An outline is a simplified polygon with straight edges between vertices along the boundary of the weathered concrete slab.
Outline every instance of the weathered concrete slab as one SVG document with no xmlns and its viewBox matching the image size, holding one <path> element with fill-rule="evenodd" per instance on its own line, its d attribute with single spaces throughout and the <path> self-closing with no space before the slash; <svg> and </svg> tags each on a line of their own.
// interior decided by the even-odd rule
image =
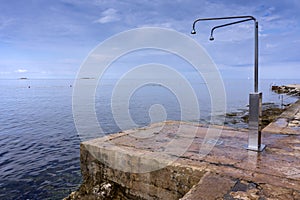
<svg viewBox="0 0 300 200">
<path fill-rule="evenodd" d="M 266 150 L 260 153 L 249 151 L 245 149 L 248 139 L 248 131 L 216 126 L 207 126 L 191 123 L 172 121 L 153 124 L 147 127 L 121 132 L 81 143 L 81 166 L 84 182 L 79 191 L 73 193 L 66 199 L 161 199 L 165 200 L 172 199 L 190 200 L 231 199 L 248 199 L 252 200 L 273 199 L 281 200 L 300 199 L 300 135 L 298 126 L 290 125 L 292 121 L 299 120 L 300 100 L 284 112 L 277 120 L 262 131 L 263 143 L 267 145 Z"/>
<path fill-rule="evenodd" d="M 298 96 L 300 95 L 300 84 L 288 84 L 290 85 L 275 86 L 277 85 L 271 87 L 272 91 L 273 91 L 280 94 L 284 93 L 289 95 Z"/>
<path fill-rule="evenodd" d="M 264 132 L 267 132 L 281 134 L 300 134 L 300 100 L 297 101 L 297 102 L 293 104 L 277 118 L 274 122 L 270 123 L 266 128 L 265 126 Z"/>
<path fill-rule="evenodd" d="M 239 131 L 227 128 L 223 129 L 219 141 L 209 141 L 216 144 L 207 155 L 203 156 L 200 150 L 202 145 L 210 145 L 203 143 L 209 127 L 186 123 L 171 122 L 153 124 L 149 127 L 117 133 L 105 138 L 100 138 L 81 143 L 81 162 L 82 172 L 85 182 L 82 187 L 86 194 L 81 194 L 82 198 L 86 197 L 100 199 L 122 199 L 207 199 L 264 199 L 272 198 L 281 199 L 298 199 L 300 192 L 300 135 L 282 135 L 267 133 L 263 133 L 263 142 L 267 145 L 267 149 L 261 153 L 244 150 L 243 146 L 247 144 L 247 131 Z M 115 192 L 108 194 L 98 188 L 103 188 L 103 184 L 110 185 L 110 190 Z M 191 142 L 186 149 L 185 144 L 191 139 Z"/>
<path fill-rule="evenodd" d="M 297 89 L 299 89 L 300 91 L 300 84 L 289 84 L 285 86 L 287 87 Z"/>
<path fill-rule="evenodd" d="M 180 200 L 206 200 L 214 198 L 215 199 L 221 199 L 233 188 L 237 181 L 228 177 L 226 177 L 208 172 L 202 177 L 202 178 L 199 183 L 193 186 L 193 188 Z"/>
</svg>

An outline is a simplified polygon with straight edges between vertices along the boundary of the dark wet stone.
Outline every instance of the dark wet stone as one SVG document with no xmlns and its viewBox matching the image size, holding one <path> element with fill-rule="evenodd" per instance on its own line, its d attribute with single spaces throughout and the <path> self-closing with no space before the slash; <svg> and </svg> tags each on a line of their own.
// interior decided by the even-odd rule
<svg viewBox="0 0 300 200">
<path fill-rule="evenodd" d="M 262 108 L 262 116 L 261 121 L 262 129 L 264 128 L 278 117 L 285 109 L 280 107 L 280 106 L 273 103 L 263 103 Z M 247 128 L 248 126 L 248 120 L 249 116 L 248 114 L 248 110 L 242 110 L 244 111 L 228 113 L 227 112 L 226 117 L 225 124 L 230 126 L 242 128 Z"/>
<path fill-rule="evenodd" d="M 233 192 L 242 191 L 246 192 L 248 188 L 248 186 L 247 185 L 242 183 L 239 181 L 235 184 L 235 185 L 232 190 Z"/>
</svg>

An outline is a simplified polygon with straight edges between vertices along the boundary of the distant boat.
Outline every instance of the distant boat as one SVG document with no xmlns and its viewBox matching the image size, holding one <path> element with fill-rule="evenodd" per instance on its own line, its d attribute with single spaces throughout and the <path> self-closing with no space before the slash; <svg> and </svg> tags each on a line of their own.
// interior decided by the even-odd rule
<svg viewBox="0 0 300 200">
<path fill-rule="evenodd" d="M 20 80 L 27 80 L 29 79 L 25 77 L 21 77 L 21 78 L 18 79 Z"/>
<path fill-rule="evenodd" d="M 93 77 L 81 77 L 83 78 L 79 78 L 82 79 L 96 79 Z"/>
</svg>

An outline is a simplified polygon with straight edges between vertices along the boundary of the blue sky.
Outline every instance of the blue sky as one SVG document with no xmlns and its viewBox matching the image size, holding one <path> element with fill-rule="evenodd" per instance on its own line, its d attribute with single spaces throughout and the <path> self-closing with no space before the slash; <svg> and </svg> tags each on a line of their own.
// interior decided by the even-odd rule
<svg viewBox="0 0 300 200">
<path fill-rule="evenodd" d="M 119 1 L 115 0 L 50 0 L 0 0 L 0 78 L 18 78 L 22 77 L 35 78 L 75 78 L 80 66 L 91 50 L 104 40 L 117 33 L 134 28 L 153 26 L 173 29 L 192 37 L 204 47 L 217 65 L 223 76 L 229 78 L 248 77 L 252 78 L 253 70 L 253 23 L 249 22 L 227 28 L 215 30 L 215 42 L 208 41 L 210 28 L 221 23 L 219 22 L 203 22 L 197 24 L 197 35 L 190 35 L 192 22 L 197 18 L 208 17 L 219 17 L 237 15 L 253 15 L 258 19 L 260 27 L 259 32 L 259 56 L 260 78 L 295 79 L 300 77 L 300 55 L 299 51 L 300 41 L 300 12 L 300 2 L 296 0 L 255 0 L 251 1 L 243 0 L 138 0 Z"/>
</svg>

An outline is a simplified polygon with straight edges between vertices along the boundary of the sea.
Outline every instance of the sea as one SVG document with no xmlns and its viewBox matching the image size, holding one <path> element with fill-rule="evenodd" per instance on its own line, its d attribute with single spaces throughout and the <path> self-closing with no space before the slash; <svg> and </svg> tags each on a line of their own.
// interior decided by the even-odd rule
<svg viewBox="0 0 300 200">
<path fill-rule="evenodd" d="M 8 79 L 0 81 L 0 92 L 1 96 L 0 105 L 0 200 L 30 199 L 61 199 L 78 188 L 82 181 L 80 170 L 80 154 L 79 145 L 84 138 L 79 134 L 74 121 L 72 101 L 74 97 L 75 79 L 35 79 L 19 80 Z M 163 114 L 165 118 L 158 120 L 181 120 L 181 99 L 171 90 L 160 84 L 151 83 L 138 88 L 131 95 L 126 105 L 122 100 L 115 102 L 114 106 L 128 106 L 128 111 L 136 125 L 128 128 L 141 127 L 154 122 L 149 115 L 149 109 L 154 105 L 159 105 L 164 108 Z M 110 134 L 125 129 L 119 127 L 115 119 L 116 113 L 112 113 L 111 104 L 112 92 L 117 80 L 106 80 L 96 88 L 94 105 L 97 117 L 102 129 L 103 134 Z M 249 94 L 253 89 L 253 80 L 247 79 L 224 79 L 226 106 L 227 112 L 238 112 L 247 110 Z M 283 106 L 296 101 L 297 97 L 277 94 L 271 91 L 271 85 L 278 85 L 299 83 L 300 80 L 278 80 L 264 79 L 259 82 L 260 90 L 263 94 L 263 102 Z M 190 83 L 195 91 L 199 104 L 200 114 L 199 118 L 190 120 L 205 124 L 210 123 L 211 115 L 211 98 L 206 82 L 197 80 Z M 238 128 L 248 126 L 240 123 L 228 125 Z M 124 86 L 124 90 L 131 85 L 129 80 Z M 79 81 L 89 83 L 89 79 Z M 172 82 L 176 85 L 176 81 Z"/>
</svg>

